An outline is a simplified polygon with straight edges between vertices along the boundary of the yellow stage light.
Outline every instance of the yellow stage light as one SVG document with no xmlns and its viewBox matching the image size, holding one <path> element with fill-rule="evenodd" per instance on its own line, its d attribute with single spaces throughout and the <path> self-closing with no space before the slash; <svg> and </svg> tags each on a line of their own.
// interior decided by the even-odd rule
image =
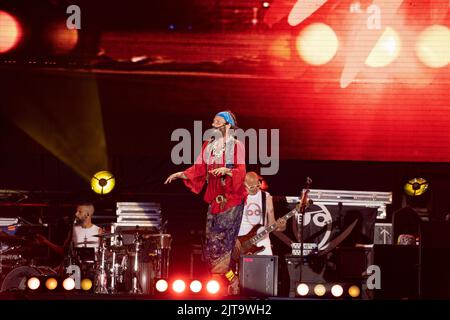
<svg viewBox="0 0 450 320">
<path fill-rule="evenodd" d="M 48 278 L 45 283 L 45 285 L 48 290 L 52 290 L 56 289 L 56 288 L 58 284 L 57 280 L 54 278 Z"/>
<path fill-rule="evenodd" d="M 404 189 L 405 193 L 410 196 L 419 196 L 425 193 L 427 190 L 429 186 L 428 181 L 423 178 L 415 178 L 411 179 L 405 184 Z"/>
<path fill-rule="evenodd" d="M 314 287 L 314 293 L 318 296 L 320 297 L 325 295 L 326 291 L 326 289 L 324 285 L 323 284 L 319 284 Z"/>
<path fill-rule="evenodd" d="M 98 172 L 92 177 L 91 182 L 91 186 L 92 190 L 98 194 L 107 194 L 111 192 L 115 186 L 115 178 L 113 174 L 111 172 L 107 171 L 102 171 Z"/>
<path fill-rule="evenodd" d="M 90 290 L 92 287 L 93 283 L 91 279 L 87 278 L 86 278 L 81 281 L 81 288 L 86 291 Z"/>
<path fill-rule="evenodd" d="M 348 290 L 348 292 L 351 297 L 356 298 L 360 295 L 360 290 L 358 286 L 355 285 L 351 286 Z"/>
</svg>

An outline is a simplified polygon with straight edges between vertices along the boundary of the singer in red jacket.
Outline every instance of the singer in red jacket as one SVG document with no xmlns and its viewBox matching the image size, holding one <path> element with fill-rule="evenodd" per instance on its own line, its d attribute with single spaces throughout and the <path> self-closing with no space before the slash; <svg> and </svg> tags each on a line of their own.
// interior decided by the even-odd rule
<svg viewBox="0 0 450 320">
<path fill-rule="evenodd" d="M 209 266 L 210 272 L 214 275 L 224 275 L 230 283 L 231 290 L 235 293 L 238 283 L 237 278 L 231 270 L 230 265 L 231 252 L 235 243 L 241 222 L 246 192 L 244 181 L 246 173 L 245 160 L 245 149 L 243 144 L 233 136 L 233 131 L 237 125 L 235 116 L 229 111 L 222 111 L 215 116 L 212 126 L 215 131 L 214 138 L 204 142 L 200 153 L 193 166 L 183 171 L 175 173 L 169 176 L 165 183 L 169 183 L 176 179 L 182 179 L 187 187 L 195 193 L 200 193 L 205 183 L 207 184 L 204 199 L 209 205 L 208 210 L 205 236 L 204 255 Z"/>
</svg>

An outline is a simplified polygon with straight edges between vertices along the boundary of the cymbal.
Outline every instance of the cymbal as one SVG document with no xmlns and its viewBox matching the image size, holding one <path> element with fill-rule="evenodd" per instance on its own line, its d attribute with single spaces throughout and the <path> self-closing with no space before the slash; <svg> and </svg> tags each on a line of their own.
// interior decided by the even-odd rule
<svg viewBox="0 0 450 320">
<path fill-rule="evenodd" d="M 16 247 L 10 248 L 12 249 L 7 252 L 7 253 L 11 255 L 18 254 L 22 254 L 26 252 L 29 252 L 30 250 L 30 248 L 21 246 L 20 247 Z"/>
<path fill-rule="evenodd" d="M 155 229 L 146 229 L 134 228 L 136 229 L 131 229 L 121 230 L 120 233 L 123 234 L 129 234 L 127 235 L 133 234 L 131 235 L 135 234 L 144 235 L 153 234 L 155 233 Z"/>
<path fill-rule="evenodd" d="M 118 233 L 102 233 L 104 234 L 93 235 L 93 237 L 104 238 L 110 238 L 116 236 L 120 236 L 120 234 Z"/>
<path fill-rule="evenodd" d="M 25 228 L 30 228 L 45 227 L 48 225 L 44 224 L 27 224 L 19 223 L 15 225 L 16 227 Z"/>
<path fill-rule="evenodd" d="M 143 235 L 143 238 L 150 241 L 158 241 L 162 238 L 171 238 L 171 235 L 169 234 L 164 234 L 158 233 L 156 234 L 151 234 Z"/>
<path fill-rule="evenodd" d="M 171 237 L 171 234 L 164 234 L 159 233 L 155 234 L 152 234 L 146 235 L 146 238 L 155 237 Z"/>
<path fill-rule="evenodd" d="M 123 246 L 115 245 L 111 245 L 113 246 L 108 246 L 107 249 L 109 249 L 111 251 L 118 253 L 122 252 L 126 252 L 129 249 L 128 246 Z"/>
<path fill-rule="evenodd" d="M 98 244 L 98 241 L 85 241 L 81 242 L 75 243 L 76 246 L 81 245 L 96 244 Z"/>
<path fill-rule="evenodd" d="M 22 246 L 14 247 L 10 247 L 2 251 L 0 255 L 13 255 L 22 254 L 30 250 L 30 248 Z"/>
</svg>

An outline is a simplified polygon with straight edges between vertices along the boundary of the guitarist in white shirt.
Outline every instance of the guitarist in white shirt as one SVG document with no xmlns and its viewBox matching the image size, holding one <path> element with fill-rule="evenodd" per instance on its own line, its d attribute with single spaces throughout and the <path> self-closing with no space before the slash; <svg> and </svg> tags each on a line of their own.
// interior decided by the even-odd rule
<svg viewBox="0 0 450 320">
<path fill-rule="evenodd" d="M 258 229 L 258 233 L 263 230 L 266 226 L 277 223 L 276 231 L 284 231 L 286 228 L 286 220 L 282 219 L 275 220 L 273 203 L 271 195 L 267 192 L 261 190 L 261 183 L 260 178 L 256 172 L 248 172 L 246 175 L 244 184 L 248 194 L 245 204 L 242 220 L 238 236 L 242 236 L 246 235 L 258 224 L 262 226 Z M 255 253 L 259 255 L 273 255 L 269 235 L 268 235 L 256 244 L 259 247 L 264 246 L 264 250 Z M 240 250 L 240 243 L 238 239 L 236 242 L 236 249 Z M 241 252 L 241 254 L 246 254 L 245 252 Z"/>
</svg>

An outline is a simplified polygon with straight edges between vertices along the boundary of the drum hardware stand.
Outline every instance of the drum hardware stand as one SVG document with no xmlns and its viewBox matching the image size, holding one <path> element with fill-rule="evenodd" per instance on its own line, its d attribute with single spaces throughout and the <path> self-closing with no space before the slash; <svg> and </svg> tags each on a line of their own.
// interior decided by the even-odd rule
<svg viewBox="0 0 450 320">
<path fill-rule="evenodd" d="M 111 282 L 109 290 L 110 293 L 117 293 L 117 289 L 116 287 L 118 274 L 116 274 L 116 268 L 117 270 L 116 261 L 116 253 L 114 249 L 112 252 L 112 262 L 110 270 Z"/>
<path fill-rule="evenodd" d="M 115 250 L 112 250 L 112 262 L 110 272 L 111 280 L 111 284 L 109 289 L 110 293 L 117 293 L 117 287 L 116 289 L 117 283 L 122 280 L 120 280 L 119 267 L 117 261 L 117 254 Z M 123 245 L 121 234 L 111 239 L 111 244 L 118 245 Z"/>
<path fill-rule="evenodd" d="M 4 274 L 3 273 L 3 252 L 4 251 L 0 252 L 0 275 Z M 1 241 L 0 243 L 0 248 L 4 247 L 3 246 L 3 244 Z"/>
<path fill-rule="evenodd" d="M 140 244 L 141 238 L 140 240 L 139 232 L 138 231 L 135 235 L 134 246 L 135 244 L 135 254 L 132 273 L 133 273 L 132 280 L 132 288 L 130 292 L 132 294 L 142 294 L 142 290 L 140 284 L 139 277 L 138 279 L 139 269 L 139 260 L 138 260 L 140 248 Z"/>
<path fill-rule="evenodd" d="M 73 219 L 69 226 L 69 237 L 68 237 L 70 240 L 68 249 L 59 268 L 59 272 L 57 272 L 62 274 L 65 273 L 65 267 L 68 266 L 73 265 L 73 260 L 72 262 L 74 252 L 73 247 L 74 246 L 73 241 L 73 232 L 74 224 L 75 226 L 77 220 L 75 216 L 73 216 Z M 68 264 L 67 262 L 68 259 Z"/>
<path fill-rule="evenodd" d="M 107 284 L 107 278 L 105 264 L 106 245 L 103 240 L 100 247 L 101 259 L 99 269 L 99 273 L 97 277 L 97 282 L 98 280 L 99 284 L 97 284 L 96 293 L 100 293 L 103 294 L 108 293 Z"/>
</svg>

